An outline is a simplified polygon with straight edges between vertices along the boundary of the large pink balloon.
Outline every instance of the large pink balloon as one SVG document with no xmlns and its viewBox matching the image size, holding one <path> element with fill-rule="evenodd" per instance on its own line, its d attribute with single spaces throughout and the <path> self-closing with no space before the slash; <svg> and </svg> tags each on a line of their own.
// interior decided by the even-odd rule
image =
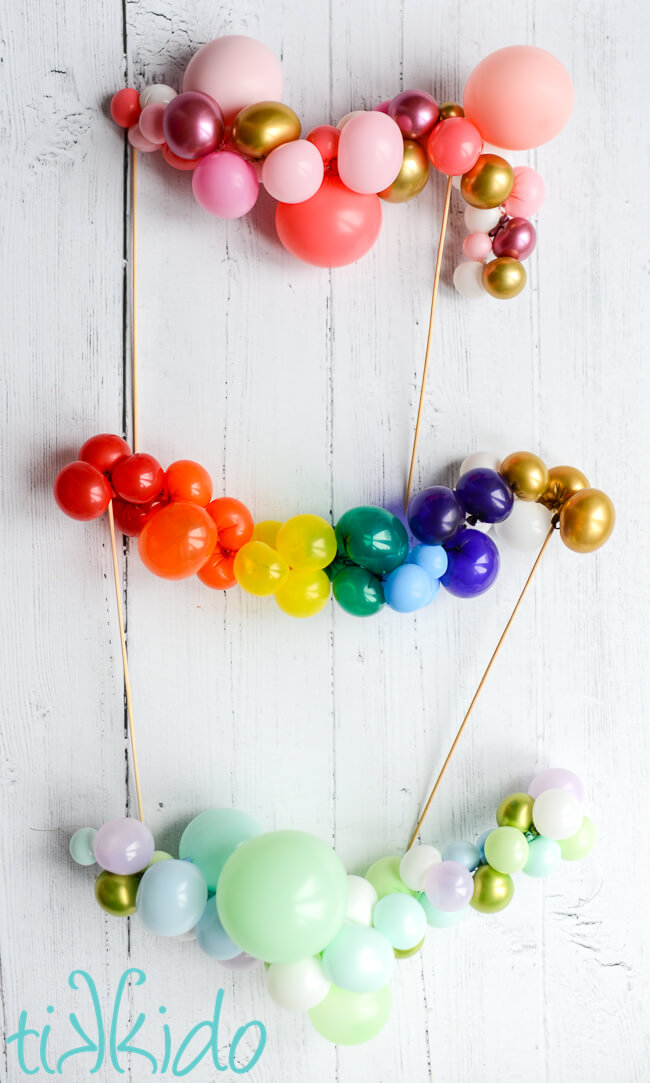
<svg viewBox="0 0 650 1083">
<path fill-rule="evenodd" d="M 266 46 L 252 38 L 241 35 L 228 35 L 216 39 L 203 46 L 191 59 L 184 75 L 183 91 L 197 90 L 209 95 L 219 104 L 228 124 L 243 107 L 262 101 L 282 101 L 283 75 L 280 63 L 275 56 Z"/>
<path fill-rule="evenodd" d="M 220 151 L 210 154 L 201 160 L 192 175 L 193 194 L 201 206 L 210 213 L 223 218 L 239 218 L 251 210 L 257 200 L 259 185 L 256 172 L 253 166 L 238 155 L 230 151 Z"/>
<path fill-rule="evenodd" d="M 265 160 L 262 170 L 262 182 L 271 196 L 277 200 L 286 203 L 300 203 L 314 196 L 320 187 L 324 177 L 324 164 L 320 152 L 313 143 L 305 139 L 298 139 L 284 144 L 274 149 Z"/>
<path fill-rule="evenodd" d="M 400 128 L 390 116 L 374 110 L 366 112 L 359 112 L 352 116 L 342 129 L 338 149 L 337 161 L 339 175 L 344 184 L 352 191 L 363 194 L 378 193 L 391 185 L 400 171 L 403 162 L 404 144 Z"/>
<path fill-rule="evenodd" d="M 490 54 L 479 63 L 469 76 L 463 96 L 463 106 L 466 117 L 476 125 L 485 141 L 505 149 L 518 150 L 533 148 L 543 144 L 555 137 L 568 121 L 573 107 L 573 87 L 569 74 L 560 61 L 548 52 L 535 46 L 522 45 L 506 47 Z"/>
</svg>

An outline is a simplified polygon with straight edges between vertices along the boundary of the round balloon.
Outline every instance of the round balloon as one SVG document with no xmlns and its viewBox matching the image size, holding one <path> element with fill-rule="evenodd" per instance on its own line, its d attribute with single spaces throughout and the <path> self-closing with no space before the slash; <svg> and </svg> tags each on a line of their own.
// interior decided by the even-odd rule
<svg viewBox="0 0 650 1083">
<path fill-rule="evenodd" d="M 336 535 L 339 552 L 357 564 L 376 575 L 386 575 L 402 564 L 408 555 L 408 535 L 401 521 L 392 513 L 385 509 L 372 506 L 362 506 L 348 510 L 336 524 Z"/>
<path fill-rule="evenodd" d="M 155 863 L 149 866 L 140 880 L 136 902 L 138 916 L 150 931 L 163 936 L 177 936 L 188 932 L 196 926 L 204 912 L 207 900 L 207 886 L 203 875 L 199 868 L 190 862 L 174 859 Z"/>
<path fill-rule="evenodd" d="M 338 172 L 342 182 L 352 191 L 363 194 L 377 193 L 387 188 L 399 174 L 402 164 L 404 147 L 403 138 L 397 123 L 388 115 L 373 110 L 366 112 L 359 112 L 346 123 L 341 132 L 338 148 L 337 159 Z"/>
<path fill-rule="evenodd" d="M 388 983 L 395 961 L 393 949 L 389 941 L 378 929 L 345 923 L 323 952 L 322 960 L 325 976 L 337 987 L 360 993 L 369 993 L 378 991 Z"/>
<path fill-rule="evenodd" d="M 332 587 L 334 596 L 339 605 L 347 612 L 355 616 L 364 617 L 373 615 L 381 609 L 385 602 L 383 587 L 380 579 L 366 569 L 358 566 L 347 566 L 338 571 L 332 582 Z"/>
<path fill-rule="evenodd" d="M 324 164 L 320 152 L 313 142 L 305 139 L 297 139 L 277 147 L 266 158 L 262 171 L 262 183 L 271 196 L 277 200 L 286 203 L 301 203 L 314 196 L 321 186 L 324 174 Z"/>
<path fill-rule="evenodd" d="M 214 99 L 220 106 L 227 123 L 231 123 L 236 114 L 244 107 L 265 100 L 280 100 L 283 88 L 283 75 L 280 63 L 274 55 L 264 44 L 244 35 L 226 35 L 207 43 L 192 57 L 186 69 L 183 81 L 183 91 L 201 91 Z"/>
<path fill-rule="evenodd" d="M 332 983 L 325 975 L 321 959 L 312 957 L 291 963 L 279 964 L 271 964 L 266 971 L 266 985 L 271 999 L 287 1010 L 299 1012 L 308 1011 L 322 1002 L 329 992 Z"/>
<path fill-rule="evenodd" d="M 211 896 L 207 901 L 202 915 L 195 928 L 195 933 L 198 944 L 204 953 L 219 960 L 231 959 L 240 954 L 241 950 L 227 935 L 222 925 L 217 911 L 215 897 Z"/>
<path fill-rule="evenodd" d="M 442 577 L 442 585 L 451 593 L 458 597 L 468 598 L 478 596 L 490 588 L 498 575 L 499 567 L 499 552 L 493 541 L 479 530 L 466 529 L 459 532 L 446 546 L 449 562 L 448 570 Z"/>
<path fill-rule="evenodd" d="M 375 993 L 356 993 L 333 986 L 324 1000 L 309 1012 L 309 1018 L 316 1031 L 327 1040 L 337 1045 L 345 1045 L 350 1046 L 364 1043 L 372 1039 L 382 1030 L 390 1015 L 391 1001 L 390 987 L 388 985 Z"/>
<path fill-rule="evenodd" d="M 230 219 L 242 217 L 252 209 L 258 197 L 259 183 L 255 169 L 252 164 L 231 151 L 223 150 L 206 155 L 199 163 L 192 176 L 192 189 L 197 202 L 208 212 L 219 217 Z"/>
<path fill-rule="evenodd" d="M 223 867 L 230 856 L 241 843 L 262 833 L 262 828 L 256 820 L 245 812 L 230 808 L 217 808 L 204 811 L 191 820 L 182 834 L 179 846 L 179 858 L 191 860 L 204 874 L 209 891 L 215 891 Z"/>
<path fill-rule="evenodd" d="M 149 863 L 154 853 L 155 843 L 151 830 L 139 820 L 133 817 L 113 819 L 101 826 L 94 836 L 93 843 L 94 858 L 100 866 L 110 872 L 126 875 L 141 872 Z"/>
<path fill-rule="evenodd" d="M 196 574 L 215 549 L 217 542 L 217 530 L 215 524 L 204 508 L 194 503 L 180 502 L 170 504 L 160 509 L 146 523 L 138 538 L 138 549 L 141 560 L 149 570 L 160 577 L 172 580 L 180 580 Z"/>
<path fill-rule="evenodd" d="M 339 267 L 355 262 L 368 252 L 379 235 L 382 219 L 381 200 L 375 194 L 360 194 L 349 189 L 336 175 L 326 174 L 318 192 L 308 200 L 300 203 L 279 203 L 276 209 L 276 227 L 280 241 L 289 252 L 306 263 L 323 267 Z"/>
</svg>

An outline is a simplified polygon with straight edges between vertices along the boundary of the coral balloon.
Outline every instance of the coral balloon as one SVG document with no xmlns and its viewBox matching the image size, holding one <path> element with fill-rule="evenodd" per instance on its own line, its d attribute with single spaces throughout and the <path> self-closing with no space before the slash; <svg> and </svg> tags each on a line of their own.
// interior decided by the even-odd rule
<svg viewBox="0 0 650 1083">
<path fill-rule="evenodd" d="M 185 159 L 178 156 L 163 142 L 160 148 L 162 156 L 168 165 L 180 171 L 193 171 L 199 164 L 202 159 Z"/>
<path fill-rule="evenodd" d="M 134 89 L 130 88 L 124 88 L 114 94 L 110 103 L 110 110 L 112 118 L 120 127 L 128 128 L 137 123 L 141 112 L 140 100 L 138 92 Z"/>
<path fill-rule="evenodd" d="M 176 96 L 165 108 L 163 123 L 164 142 L 178 156 L 185 159 L 197 159 L 217 150 L 223 139 L 225 127 L 222 111 L 216 101 L 206 94 L 198 91 L 190 91 Z"/>
<path fill-rule="evenodd" d="M 170 504 L 160 510 L 148 521 L 139 537 L 138 549 L 142 561 L 151 572 L 163 578 L 175 580 L 185 578 L 196 574 L 214 550 L 217 543 L 217 528 L 205 509 L 194 503 L 179 502 Z"/>
<path fill-rule="evenodd" d="M 210 502 L 212 494 L 212 482 L 209 474 L 203 466 L 196 462 L 189 460 L 178 460 L 170 465 L 165 474 L 165 484 L 168 496 L 170 501 L 195 503 L 204 507 Z"/>
<path fill-rule="evenodd" d="M 391 117 L 375 111 L 369 111 L 353 116 L 343 128 L 339 143 L 337 160 L 339 176 L 345 185 L 354 192 L 365 194 L 377 193 L 390 186 L 400 172 L 403 159 L 403 139 L 399 127 Z"/>
<path fill-rule="evenodd" d="M 100 517 L 106 511 L 112 495 L 111 487 L 103 474 L 88 462 L 76 461 L 65 466 L 56 477 L 53 488 L 56 503 L 69 517 L 81 521 L 90 521 Z"/>
<path fill-rule="evenodd" d="M 131 455 L 131 450 L 128 444 L 120 436 L 112 434 L 98 434 L 85 441 L 78 454 L 78 459 L 89 463 L 102 473 L 110 475 L 111 471 L 118 462 Z"/>
<path fill-rule="evenodd" d="M 614 529 L 615 521 L 615 511 L 611 499 L 602 491 L 592 488 L 587 488 L 576 493 L 565 502 L 560 512 L 560 534 L 565 544 L 575 552 L 584 553 L 593 552 L 605 544 Z"/>
<path fill-rule="evenodd" d="M 258 198 L 259 184 L 256 172 L 252 164 L 243 160 L 239 155 L 231 151 L 220 151 L 208 155 L 200 161 L 193 174 L 192 181 L 193 194 L 200 205 L 211 214 L 228 219 L 241 217 L 251 210 Z"/>
<path fill-rule="evenodd" d="M 466 173 L 473 167 L 481 152 L 483 141 L 477 127 L 463 117 L 452 117 L 438 123 L 429 136 L 427 147 L 428 154 L 432 164 L 438 171 L 449 176 L 460 176 Z"/>
<path fill-rule="evenodd" d="M 219 103 L 227 123 L 231 123 L 236 114 L 244 107 L 265 100 L 280 100 L 283 88 L 283 75 L 280 63 L 271 51 L 263 44 L 247 36 L 239 35 L 226 35 L 209 42 L 198 51 L 190 61 L 185 72 L 183 83 L 183 91 L 196 90 L 206 93 Z"/>
<path fill-rule="evenodd" d="M 510 194 L 504 204 L 506 214 L 528 218 L 542 207 L 545 196 L 545 184 L 540 174 L 530 167 L 518 166 L 513 169 L 514 177 L 514 183 Z"/>
<path fill-rule="evenodd" d="M 311 130 L 307 136 L 307 140 L 316 146 L 321 156 L 323 163 L 326 168 L 330 166 L 337 156 L 340 136 L 340 130 L 336 127 L 332 125 L 321 125 Z"/>
<path fill-rule="evenodd" d="M 311 198 L 319 189 L 323 179 L 324 171 L 323 159 L 317 147 L 309 140 L 297 139 L 274 149 L 265 160 L 262 171 L 262 183 L 273 198 L 285 203 L 299 203 Z"/>
<path fill-rule="evenodd" d="M 289 252 L 306 263 L 323 267 L 338 267 L 353 263 L 368 252 L 378 237 L 382 220 L 381 202 L 377 195 L 363 195 L 352 191 L 336 176 L 326 175 L 318 192 L 311 199 L 299 204 L 279 203 L 276 209 L 276 227 L 280 241 Z"/>
</svg>

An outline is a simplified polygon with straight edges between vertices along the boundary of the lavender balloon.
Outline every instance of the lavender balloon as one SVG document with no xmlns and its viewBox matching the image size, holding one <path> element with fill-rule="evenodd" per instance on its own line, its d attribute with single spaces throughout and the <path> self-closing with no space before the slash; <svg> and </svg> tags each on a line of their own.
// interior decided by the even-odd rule
<svg viewBox="0 0 650 1083">
<path fill-rule="evenodd" d="M 462 529 L 445 545 L 449 562 L 448 569 L 441 580 L 443 586 L 455 596 L 466 598 L 478 596 L 487 590 L 494 582 L 498 574 L 500 560 L 498 549 L 491 539 L 479 530 L 471 529 Z"/>
<path fill-rule="evenodd" d="M 432 130 L 438 119 L 439 113 L 438 104 L 431 94 L 421 90 L 406 89 L 393 98 L 388 107 L 388 115 L 392 117 L 398 125 L 404 138 L 411 139 L 418 139 L 424 137 Z"/>
<path fill-rule="evenodd" d="M 549 789 L 557 789 L 572 792 L 581 804 L 584 800 L 584 787 L 581 779 L 572 771 L 562 768 L 552 768 L 544 771 L 535 776 L 528 789 L 528 793 L 535 799 L 542 793 Z"/>
<path fill-rule="evenodd" d="M 468 905 L 473 895 L 473 879 L 471 873 L 464 865 L 453 861 L 443 861 L 433 866 L 427 875 L 425 882 L 425 894 L 432 906 L 444 912 L 456 912 Z"/>
<path fill-rule="evenodd" d="M 110 821 L 100 827 L 94 838 L 93 847 L 94 856 L 100 867 L 112 873 L 127 875 L 142 871 L 152 860 L 155 844 L 151 831 L 145 824 L 134 818 L 119 818 Z"/>
<path fill-rule="evenodd" d="M 191 160 L 201 158 L 218 149 L 223 139 L 225 129 L 223 116 L 220 106 L 208 95 L 198 91 L 189 91 L 178 95 L 167 105 L 163 118 L 163 131 L 166 143 L 172 152 L 184 159 Z"/>
<path fill-rule="evenodd" d="M 244 971 L 260 965 L 262 961 L 244 952 L 230 959 L 219 959 L 220 965 L 234 971 Z"/>
<path fill-rule="evenodd" d="M 508 220 L 497 232 L 493 239 L 492 250 L 497 257 L 507 256 L 520 260 L 524 259 L 531 255 L 536 245 L 536 231 L 534 225 L 525 217 L 513 217 Z"/>
</svg>

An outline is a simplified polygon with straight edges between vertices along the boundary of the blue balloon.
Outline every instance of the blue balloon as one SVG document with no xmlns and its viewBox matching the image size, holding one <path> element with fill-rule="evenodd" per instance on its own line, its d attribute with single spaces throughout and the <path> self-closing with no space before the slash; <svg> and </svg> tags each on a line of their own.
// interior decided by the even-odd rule
<svg viewBox="0 0 650 1083">
<path fill-rule="evenodd" d="M 419 541 L 429 545 L 437 545 L 449 540 L 455 535 L 465 518 L 464 509 L 453 490 L 445 486 L 433 486 L 419 493 L 410 501 L 408 519 L 411 531 Z"/>
<path fill-rule="evenodd" d="M 353 992 L 364 993 L 376 992 L 387 985 L 395 962 L 394 951 L 389 941 L 377 929 L 353 925 L 344 925 L 325 949 L 322 956 L 323 969 L 326 976 L 334 985 Z"/>
<path fill-rule="evenodd" d="M 435 928 L 448 928 L 460 922 L 470 914 L 471 908 L 469 905 L 455 912 L 447 912 L 441 911 L 432 905 L 424 892 L 417 897 L 426 915 L 428 924 Z"/>
<path fill-rule="evenodd" d="M 205 909 L 208 894 L 205 878 L 197 866 L 187 861 L 173 859 L 148 866 L 139 884 L 136 899 L 136 910 L 143 923 L 150 931 L 162 936 L 176 936 L 188 932 L 197 925 Z"/>
<path fill-rule="evenodd" d="M 503 477 L 494 470 L 486 468 L 477 468 L 462 475 L 456 487 L 456 493 L 467 514 L 485 523 L 499 523 L 508 518 L 512 510 L 514 499 L 512 490 Z"/>
<path fill-rule="evenodd" d="M 452 594 L 458 597 L 466 598 L 478 596 L 491 587 L 498 574 L 500 561 L 499 552 L 494 542 L 488 536 L 477 530 L 465 529 L 458 532 L 454 538 L 445 546 L 449 561 L 448 569 L 441 581 L 443 586 Z"/>
<path fill-rule="evenodd" d="M 463 865 L 472 873 L 479 865 L 481 858 L 479 850 L 475 845 L 469 842 L 459 840 L 447 844 L 443 850 L 442 855 L 442 861 L 454 861 Z"/>
<path fill-rule="evenodd" d="M 491 828 L 481 834 L 477 840 L 476 845 L 479 855 L 480 864 L 487 864 L 485 856 L 485 843 L 488 837 L 494 829 Z"/>
<path fill-rule="evenodd" d="M 385 601 L 393 609 L 399 612 L 408 613 L 419 609 L 431 602 L 439 590 L 439 580 L 432 580 L 425 570 L 418 565 L 406 563 L 400 566 L 388 575 L 383 584 Z"/>
<path fill-rule="evenodd" d="M 424 569 L 432 580 L 439 580 L 444 574 L 448 566 L 448 559 L 446 551 L 442 545 L 428 545 L 420 543 L 411 550 L 408 558 L 408 562 L 418 565 Z"/>
<path fill-rule="evenodd" d="M 241 954 L 241 949 L 226 933 L 220 920 L 217 909 L 215 896 L 211 896 L 208 900 L 202 915 L 195 929 L 196 937 L 200 947 L 206 954 L 219 960 L 230 960 Z"/>
<path fill-rule="evenodd" d="M 523 870 L 526 875 L 539 878 L 547 876 L 554 870 L 561 860 L 561 848 L 558 842 L 549 838 L 540 836 L 532 839 L 529 843 L 528 858 Z"/>
</svg>

